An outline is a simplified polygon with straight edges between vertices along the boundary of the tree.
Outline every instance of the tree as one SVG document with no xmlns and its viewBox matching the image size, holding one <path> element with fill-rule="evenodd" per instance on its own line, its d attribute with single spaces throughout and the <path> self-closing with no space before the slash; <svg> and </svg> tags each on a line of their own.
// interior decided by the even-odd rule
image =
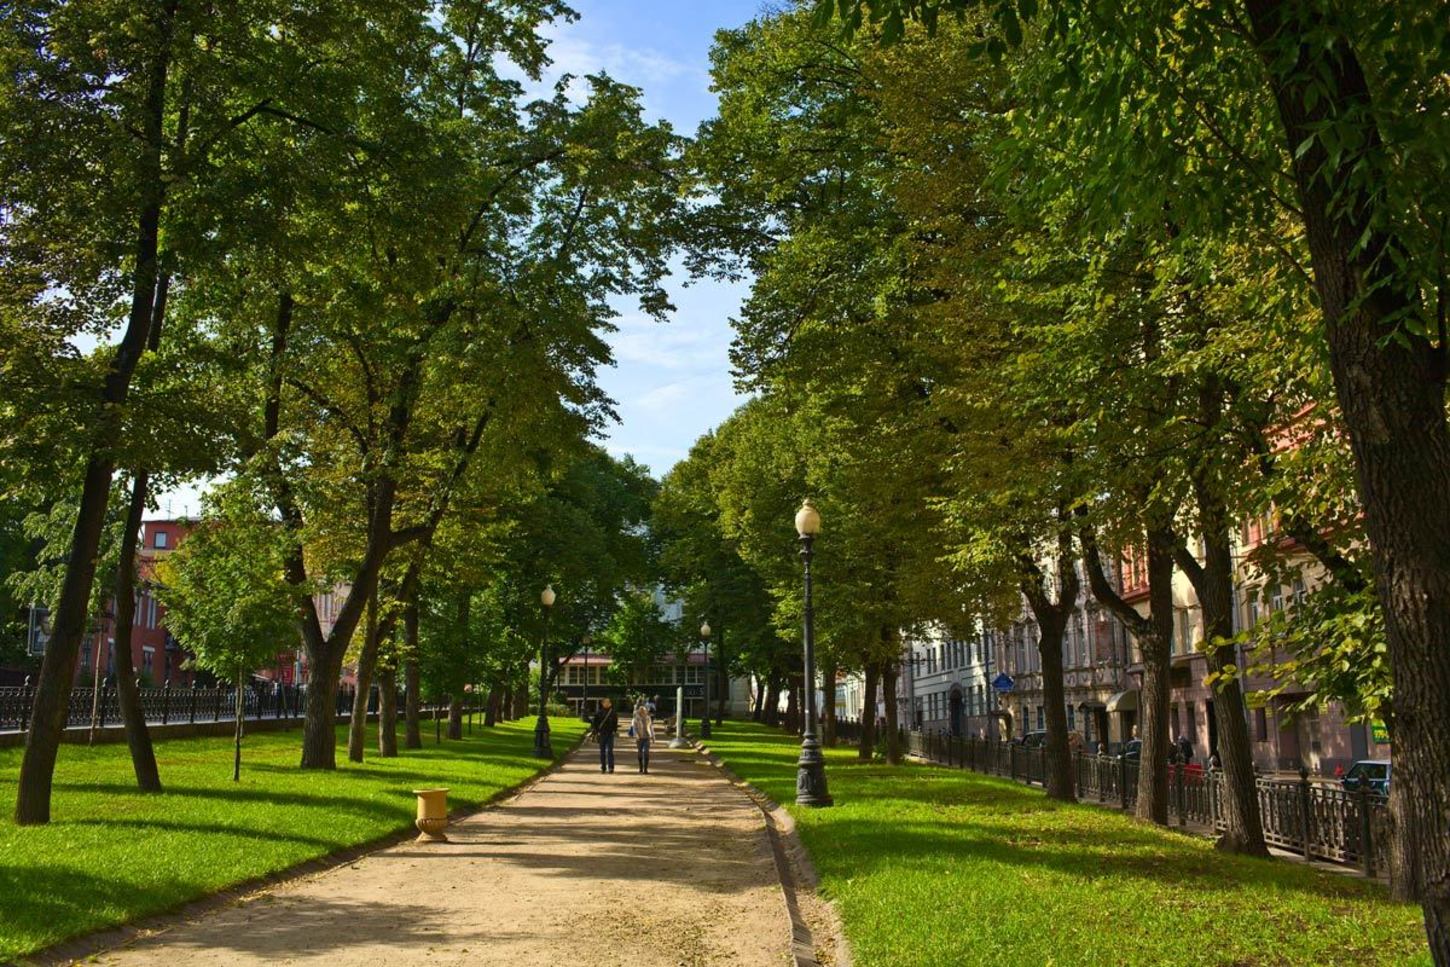
<svg viewBox="0 0 1450 967">
<path fill-rule="evenodd" d="M 991 54 L 1023 40 L 1022 20 L 1042 10 L 1043 35 L 1056 66 L 1033 93 L 1074 124 L 1094 131 L 1100 176 L 1115 189 L 1098 195 L 1097 215 L 1118 219 L 1130 212 L 1158 214 L 1168 196 L 1190 236 L 1200 229 L 1229 230 L 1313 269 L 1302 277 L 1317 297 L 1336 397 L 1351 445 L 1396 679 L 1395 716 L 1405 724 L 1394 750 L 1398 774 L 1405 784 L 1427 888 L 1422 903 L 1432 953 L 1438 963 L 1450 963 L 1450 841 L 1438 810 L 1450 795 L 1450 571 L 1450 504 L 1437 498 L 1450 486 L 1450 429 L 1446 419 L 1443 261 L 1450 106 L 1442 83 L 1450 30 L 1434 5 L 1408 1 L 1367 8 L 1285 0 L 1220 0 L 1188 10 L 1169 2 L 1021 4 L 1004 0 L 989 5 L 998 27 L 980 46 Z M 839 12 L 848 26 L 879 22 L 887 39 L 899 38 L 909 17 L 935 27 L 941 12 L 965 12 L 968 0 L 828 0 L 817 5 L 824 18 Z M 1265 213 L 1290 217 L 1300 233 L 1287 247 L 1270 235 L 1277 226 Z M 1277 143 L 1261 136 L 1266 120 L 1278 133 Z M 1162 138 L 1139 139 L 1144 130 L 1166 132 Z"/>
<path fill-rule="evenodd" d="M 287 583 L 284 566 L 287 549 L 285 534 L 264 509 L 263 496 L 240 485 L 225 485 L 210 495 L 201 522 L 185 542 L 159 564 L 158 596 L 166 607 L 168 628 L 193 655 L 196 665 L 236 684 L 233 780 L 240 779 L 245 689 L 250 671 L 270 661 L 295 634 L 296 599 L 308 590 Z"/>
</svg>

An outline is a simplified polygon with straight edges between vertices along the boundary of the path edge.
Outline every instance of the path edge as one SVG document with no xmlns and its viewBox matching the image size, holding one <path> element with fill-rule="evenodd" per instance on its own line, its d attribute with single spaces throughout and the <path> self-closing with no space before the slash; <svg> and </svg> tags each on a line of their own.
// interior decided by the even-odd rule
<svg viewBox="0 0 1450 967">
<path fill-rule="evenodd" d="M 816 956 L 815 936 L 800 910 L 799 892 L 807 892 L 820 908 L 830 928 L 829 940 L 835 967 L 853 967 L 852 957 L 839 914 L 834 903 L 818 894 L 819 877 L 807 851 L 799 837 L 793 817 L 781 806 L 754 785 L 738 775 L 711 748 L 699 741 L 692 741 L 699 754 L 747 796 L 762 813 L 784 901 L 791 926 L 793 961 L 796 967 L 822 967 Z"/>
<path fill-rule="evenodd" d="M 324 875 L 373 854 L 414 839 L 417 835 L 416 827 L 412 823 L 382 836 L 264 875 L 245 880 L 216 892 L 151 913 L 135 920 L 64 940 L 8 962 L 18 967 L 47 967 L 76 964 L 163 934 L 177 925 L 221 907 L 249 902 L 268 890 L 290 881 Z M 503 787 L 475 805 L 449 810 L 449 826 L 476 814 L 497 808 L 557 771 L 585 742 L 587 735 L 582 735 L 566 751 L 547 767 L 509 786 Z"/>
</svg>

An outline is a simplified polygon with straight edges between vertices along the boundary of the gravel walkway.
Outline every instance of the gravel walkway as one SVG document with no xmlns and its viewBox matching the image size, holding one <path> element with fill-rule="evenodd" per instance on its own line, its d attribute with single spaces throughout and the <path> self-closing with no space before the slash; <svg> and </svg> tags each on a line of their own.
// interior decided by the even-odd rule
<svg viewBox="0 0 1450 967">
<path fill-rule="evenodd" d="M 647 965 L 776 965 L 789 964 L 790 928 L 760 811 L 694 751 L 657 749 L 649 776 L 637 774 L 632 740 L 620 736 L 616 774 L 599 773 L 596 745 L 586 745 L 569 757 L 563 767 L 509 801 L 450 826 L 448 844 L 402 844 L 314 876 L 282 883 L 233 905 L 172 926 L 92 961 L 112 965 L 297 963 L 368 964 Z"/>
</svg>

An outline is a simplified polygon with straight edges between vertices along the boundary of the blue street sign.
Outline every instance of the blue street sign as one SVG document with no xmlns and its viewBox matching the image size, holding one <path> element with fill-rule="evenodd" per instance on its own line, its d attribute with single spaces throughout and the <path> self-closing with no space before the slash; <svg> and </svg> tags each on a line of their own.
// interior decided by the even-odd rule
<svg viewBox="0 0 1450 967">
<path fill-rule="evenodd" d="M 1014 685 L 1014 681 L 1010 676 L 1005 673 L 1000 673 L 991 683 L 992 687 L 1001 692 L 1006 692 L 1011 691 Z"/>
</svg>

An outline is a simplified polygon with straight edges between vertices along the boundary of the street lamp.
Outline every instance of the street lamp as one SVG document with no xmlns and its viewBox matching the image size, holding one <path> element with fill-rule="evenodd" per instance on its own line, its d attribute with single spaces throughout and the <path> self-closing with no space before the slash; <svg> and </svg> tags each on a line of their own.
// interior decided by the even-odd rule
<svg viewBox="0 0 1450 967">
<path fill-rule="evenodd" d="M 704 704 L 700 728 L 700 734 L 702 738 L 707 739 L 711 737 L 710 707 L 710 675 L 709 652 L 709 641 L 711 634 L 711 629 L 708 622 L 702 622 L 699 632 L 704 645 Z"/>
<path fill-rule="evenodd" d="M 547 584 L 540 596 L 543 615 L 543 632 L 541 640 L 540 687 L 540 699 L 539 712 L 535 730 L 534 757 L 552 759 L 553 755 L 550 739 L 550 728 L 547 716 L 547 669 L 548 661 L 547 640 L 549 612 L 556 599 L 556 595 L 551 586 Z"/>
<path fill-rule="evenodd" d="M 812 581 L 811 566 L 814 540 L 822 528 L 820 515 L 810 500 L 806 498 L 795 516 L 795 524 L 800 540 L 804 580 L 804 633 L 805 723 L 797 773 L 797 805 L 818 807 L 830 806 L 834 802 L 828 792 L 824 761 L 816 733 L 816 715 Z"/>
</svg>

